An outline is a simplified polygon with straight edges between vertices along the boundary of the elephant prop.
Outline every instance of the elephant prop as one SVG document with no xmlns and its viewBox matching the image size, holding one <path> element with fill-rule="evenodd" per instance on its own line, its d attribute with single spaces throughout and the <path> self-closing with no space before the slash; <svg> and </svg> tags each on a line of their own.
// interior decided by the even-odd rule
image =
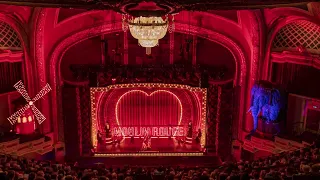
<svg viewBox="0 0 320 180">
<path fill-rule="evenodd" d="M 272 87 L 270 87 L 270 83 L 260 82 L 256 82 L 252 88 L 251 93 L 251 106 L 248 112 L 251 112 L 253 118 L 254 126 L 252 132 L 255 132 L 258 126 L 258 121 L 260 117 L 263 120 L 268 123 L 273 123 L 278 121 L 279 113 L 282 108 L 281 95 L 279 90 Z"/>
</svg>

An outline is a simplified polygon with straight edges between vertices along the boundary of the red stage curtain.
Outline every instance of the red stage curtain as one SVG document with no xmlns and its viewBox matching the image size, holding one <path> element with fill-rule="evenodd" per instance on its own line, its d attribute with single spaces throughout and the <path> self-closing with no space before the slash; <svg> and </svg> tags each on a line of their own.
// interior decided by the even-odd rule
<svg viewBox="0 0 320 180">
<path fill-rule="evenodd" d="M 118 115 L 118 119 L 121 126 L 171 126 L 177 126 L 181 117 L 181 111 L 180 104 L 178 98 L 169 92 L 163 91 L 154 92 L 153 94 L 149 95 L 141 91 L 132 91 L 123 96 L 119 101 L 117 111 Z"/>
</svg>

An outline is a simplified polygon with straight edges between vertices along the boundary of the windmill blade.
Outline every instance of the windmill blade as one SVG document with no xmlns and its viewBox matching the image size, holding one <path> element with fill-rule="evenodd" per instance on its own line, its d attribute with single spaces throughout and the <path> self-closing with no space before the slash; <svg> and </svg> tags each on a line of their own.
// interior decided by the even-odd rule
<svg viewBox="0 0 320 180">
<path fill-rule="evenodd" d="M 40 90 L 42 91 L 38 91 L 40 92 L 31 100 L 34 102 L 38 100 L 44 96 L 49 92 L 51 91 L 51 88 L 49 84 L 45 84 L 47 85 Z"/>
<path fill-rule="evenodd" d="M 10 118 L 7 118 L 11 124 L 12 125 L 16 123 L 18 117 L 22 115 L 26 110 L 27 109 L 30 107 L 29 104 L 27 104 L 22 108 L 20 109 L 9 117 Z"/>
<path fill-rule="evenodd" d="M 19 93 L 25 98 L 27 102 L 31 101 L 31 99 L 28 94 L 28 92 L 27 92 L 25 87 L 22 81 L 21 80 L 17 82 L 14 86 L 14 88 L 16 88 Z"/>
<path fill-rule="evenodd" d="M 31 108 L 35 116 L 38 121 L 39 125 L 40 124 L 46 119 L 42 113 L 33 105 L 32 104 Z"/>
</svg>

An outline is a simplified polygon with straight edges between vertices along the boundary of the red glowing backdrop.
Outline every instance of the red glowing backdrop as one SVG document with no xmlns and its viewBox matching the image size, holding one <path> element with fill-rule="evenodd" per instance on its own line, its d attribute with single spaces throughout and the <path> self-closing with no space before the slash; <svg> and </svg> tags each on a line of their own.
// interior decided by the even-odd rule
<svg viewBox="0 0 320 180">
<path fill-rule="evenodd" d="M 182 118 L 182 104 L 178 96 L 168 90 L 156 90 L 150 94 L 145 91 L 141 90 L 129 90 L 120 97 L 116 104 L 116 108 L 115 112 L 116 118 L 122 126 L 159 126 L 176 125 L 180 125 Z M 108 117 L 107 113 L 104 117 Z"/>
<path fill-rule="evenodd" d="M 197 129 L 201 129 L 203 135 L 200 144 L 205 145 L 206 123 L 206 89 L 200 88 L 195 88 L 184 85 L 160 84 L 142 83 L 144 84 L 136 84 L 114 85 L 103 88 L 91 88 L 91 104 L 92 110 L 91 114 L 92 126 L 92 141 L 94 146 L 97 143 L 96 134 L 98 130 L 103 131 L 105 123 L 109 122 L 111 128 L 118 127 L 125 127 L 132 126 L 136 127 L 149 126 L 157 127 L 162 126 L 183 126 L 187 127 L 189 122 L 192 121 L 193 129 L 196 133 Z"/>
</svg>

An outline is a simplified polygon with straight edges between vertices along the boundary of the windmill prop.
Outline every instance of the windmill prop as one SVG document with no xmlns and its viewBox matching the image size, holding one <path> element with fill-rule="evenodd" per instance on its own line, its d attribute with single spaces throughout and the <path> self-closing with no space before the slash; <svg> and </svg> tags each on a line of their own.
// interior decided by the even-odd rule
<svg viewBox="0 0 320 180">
<path fill-rule="evenodd" d="M 47 83 L 46 86 L 42 88 L 36 96 L 32 99 L 29 96 L 24 85 L 21 80 L 14 85 L 14 86 L 17 90 L 24 98 L 27 102 L 27 103 L 24 107 L 20 109 L 9 117 L 10 118 L 7 118 L 11 124 L 12 125 L 16 123 L 18 117 L 22 115 L 28 108 L 31 108 L 39 124 L 41 124 L 46 119 L 42 113 L 38 110 L 34 104 L 35 102 L 44 96 L 50 91 L 51 91 L 51 87 Z"/>
</svg>

